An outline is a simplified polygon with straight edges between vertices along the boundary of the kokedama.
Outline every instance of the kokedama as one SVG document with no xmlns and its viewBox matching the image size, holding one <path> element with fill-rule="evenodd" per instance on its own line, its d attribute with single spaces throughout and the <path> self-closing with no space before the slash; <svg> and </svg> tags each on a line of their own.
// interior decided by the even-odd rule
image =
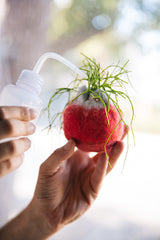
<svg viewBox="0 0 160 240">
<path fill-rule="evenodd" d="M 63 127 L 66 138 L 68 139 L 72 138 L 75 139 L 78 148 L 84 151 L 91 152 L 100 152 L 104 151 L 104 148 L 106 141 L 107 143 L 106 147 L 115 142 L 121 139 L 124 133 L 126 127 L 122 121 L 120 116 L 114 105 L 110 103 L 109 110 L 107 110 L 108 106 L 108 101 L 106 96 L 101 94 L 99 95 L 99 90 L 91 90 L 94 92 L 89 92 L 86 87 L 79 88 L 78 95 L 81 95 L 69 104 L 68 104 L 63 113 Z M 106 113 L 103 105 L 98 96 L 102 99 L 105 104 L 106 108 Z"/>
<path fill-rule="evenodd" d="M 49 101 L 48 108 L 47 106 L 50 127 L 52 127 L 57 117 L 62 116 L 63 127 L 64 133 L 67 139 L 74 139 L 79 149 L 88 152 L 101 152 L 105 151 L 107 154 L 107 149 L 115 142 L 121 140 L 126 132 L 128 133 L 130 128 L 133 134 L 132 124 L 134 115 L 134 110 L 133 105 L 126 91 L 125 85 L 129 83 L 128 72 L 125 68 L 128 62 L 127 62 L 121 66 L 118 64 L 109 66 L 104 69 L 101 68 L 100 64 L 84 55 L 85 59 L 84 60 L 83 65 L 80 69 L 85 72 L 86 78 L 76 79 L 70 83 L 69 87 L 57 89 Z M 63 112 L 55 114 L 51 114 L 51 106 L 56 97 L 60 96 L 65 93 L 68 93 L 68 101 Z M 119 98 L 122 98 L 128 101 L 132 110 L 132 116 L 129 126 L 125 122 L 123 116 L 123 112 L 119 105 Z M 81 84 L 87 82 L 87 86 Z M 128 77 L 124 80 L 123 76 Z"/>
</svg>

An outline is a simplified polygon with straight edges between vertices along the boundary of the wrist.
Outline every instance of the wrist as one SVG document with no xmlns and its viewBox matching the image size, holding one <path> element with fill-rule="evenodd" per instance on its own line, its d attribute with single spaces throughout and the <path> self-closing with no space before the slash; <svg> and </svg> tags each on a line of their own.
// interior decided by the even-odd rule
<svg viewBox="0 0 160 240">
<path fill-rule="evenodd" d="M 33 235 L 37 237 L 36 239 L 43 240 L 48 238 L 50 236 L 57 232 L 61 227 L 57 224 L 52 221 L 50 221 L 49 215 L 50 213 L 47 214 L 47 213 L 43 211 L 43 209 L 36 203 L 38 202 L 33 200 L 35 199 L 33 199 L 26 209 L 27 210 L 28 218 L 28 222 L 32 227 Z M 35 238 L 33 238 L 34 240 L 35 240 Z M 33 239 L 28 239 L 31 240 Z"/>
<path fill-rule="evenodd" d="M 32 237 L 28 239 L 31 240 L 37 239 L 42 240 L 46 239 L 49 235 L 50 231 L 50 228 L 46 218 L 45 217 L 39 208 L 32 202 L 31 202 L 26 209 L 26 213 L 27 223 L 30 230 L 30 235 L 35 237 Z"/>
<path fill-rule="evenodd" d="M 0 239 L 3 240 L 22 240 L 20 239 L 27 240 L 33 240 L 37 239 L 39 240 L 43 240 L 47 239 L 50 235 L 57 231 L 52 229 L 51 228 L 48 223 L 46 218 L 42 215 L 41 211 L 31 202 L 18 216 L 13 219 L 3 227 L 0 231 Z"/>
</svg>

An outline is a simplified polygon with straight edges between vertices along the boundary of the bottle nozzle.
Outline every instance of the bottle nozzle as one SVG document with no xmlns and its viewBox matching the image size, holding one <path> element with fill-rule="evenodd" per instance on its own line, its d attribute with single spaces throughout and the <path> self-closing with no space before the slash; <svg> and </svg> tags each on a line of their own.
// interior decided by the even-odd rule
<svg viewBox="0 0 160 240">
<path fill-rule="evenodd" d="M 47 59 L 53 59 L 57 60 L 67 66 L 72 70 L 82 77 L 86 77 L 86 75 L 77 67 L 68 60 L 63 57 L 60 55 L 56 53 L 52 52 L 48 52 L 44 54 L 43 54 L 39 59 L 36 64 L 33 70 L 35 73 L 39 73 L 44 63 Z"/>
<path fill-rule="evenodd" d="M 86 76 L 81 70 L 69 61 L 63 57 L 56 53 L 49 52 L 44 54 L 40 57 L 32 71 L 30 70 L 23 70 L 20 75 L 16 83 L 17 86 L 21 87 L 31 91 L 38 95 L 39 95 L 43 86 L 44 82 L 43 78 L 39 75 L 39 73 L 44 63 L 47 59 L 53 59 L 57 60 L 67 66 L 72 70 L 82 77 L 85 78 Z"/>
</svg>

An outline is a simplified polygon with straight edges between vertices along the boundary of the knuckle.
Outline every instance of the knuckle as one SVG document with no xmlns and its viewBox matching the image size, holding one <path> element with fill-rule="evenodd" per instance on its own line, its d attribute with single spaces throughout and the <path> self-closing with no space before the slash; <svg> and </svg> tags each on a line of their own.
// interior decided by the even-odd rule
<svg viewBox="0 0 160 240">
<path fill-rule="evenodd" d="M 25 107 L 22 107 L 20 111 L 20 114 L 21 118 L 27 121 L 31 120 L 30 119 L 30 113 L 29 108 Z"/>
<path fill-rule="evenodd" d="M 11 121 L 12 120 L 10 120 L 6 119 L 8 120 L 3 120 L 3 128 L 4 128 L 6 133 L 10 133 L 10 135 L 13 131 L 13 125 Z"/>
<path fill-rule="evenodd" d="M 10 160 L 5 160 L 4 162 L 0 163 L 0 177 L 4 176 L 5 175 L 10 172 L 11 165 Z"/>
<path fill-rule="evenodd" d="M 23 155 L 21 155 L 14 158 L 11 158 L 7 159 L 4 163 L 5 165 L 5 169 L 8 171 L 6 172 L 10 172 L 14 170 L 20 166 L 22 164 L 23 160 Z"/>
<path fill-rule="evenodd" d="M 12 159 L 8 159 L 5 161 L 6 168 L 9 172 L 10 168 L 11 170 L 13 166 Z"/>
<path fill-rule="evenodd" d="M 1 120 L 5 119 L 6 116 L 5 107 L 0 107 L 0 118 Z"/>
<path fill-rule="evenodd" d="M 7 145 L 9 146 L 7 146 L 8 150 L 8 154 L 10 155 L 14 155 L 16 152 L 16 146 L 15 141 L 10 141 L 10 143 L 9 141 Z"/>
<path fill-rule="evenodd" d="M 4 168 L 6 169 L 7 173 L 8 172 L 12 171 L 14 168 L 14 164 L 12 160 L 13 159 L 8 159 L 4 162 L 5 166 Z"/>
<path fill-rule="evenodd" d="M 16 147 L 14 141 L 10 141 L 8 142 L 7 142 L 0 144 L 0 157 L 1 161 L 4 159 L 8 158 L 8 156 L 11 156 L 15 154 L 16 152 Z"/>
</svg>

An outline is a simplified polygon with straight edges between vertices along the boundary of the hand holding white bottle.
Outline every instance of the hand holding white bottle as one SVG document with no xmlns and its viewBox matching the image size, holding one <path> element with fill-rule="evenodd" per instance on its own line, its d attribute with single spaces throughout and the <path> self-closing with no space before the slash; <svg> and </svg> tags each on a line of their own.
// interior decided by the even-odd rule
<svg viewBox="0 0 160 240">
<path fill-rule="evenodd" d="M 20 75 L 15 85 L 9 85 L 5 87 L 2 91 L 0 95 L 0 177 L 1 177 L 11 172 L 17 168 L 22 164 L 23 160 L 23 156 L 24 152 L 30 148 L 31 142 L 27 136 L 33 134 L 35 131 L 35 125 L 31 121 L 36 118 L 39 114 L 42 106 L 41 100 L 39 96 L 41 90 L 44 82 L 40 75 L 32 71 L 24 70 Z"/>
<path fill-rule="evenodd" d="M 33 134 L 35 130 L 35 126 L 30 121 L 34 119 L 36 115 L 38 116 L 42 107 L 42 103 L 39 95 L 42 89 L 44 82 L 43 78 L 38 74 L 41 68 L 45 61 L 49 58 L 55 59 L 59 61 L 70 68 L 76 73 L 85 77 L 83 72 L 66 59 L 59 55 L 55 53 L 47 53 L 42 55 L 35 66 L 33 71 L 27 70 L 23 70 L 18 79 L 15 85 L 8 85 L 4 87 L 0 94 L 0 177 L 12 171 L 18 167 L 22 162 L 23 158 L 23 154 L 30 146 L 30 140 L 26 136 Z"/>
</svg>

